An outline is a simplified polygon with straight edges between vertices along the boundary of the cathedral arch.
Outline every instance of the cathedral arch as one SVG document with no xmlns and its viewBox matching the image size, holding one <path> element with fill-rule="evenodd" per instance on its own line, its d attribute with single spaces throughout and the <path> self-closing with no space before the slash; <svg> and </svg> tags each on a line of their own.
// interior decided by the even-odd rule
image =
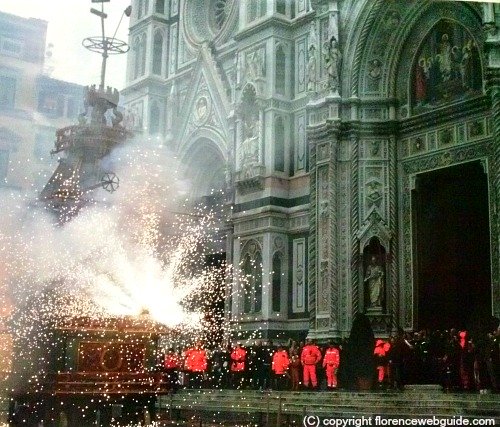
<svg viewBox="0 0 500 427">
<path fill-rule="evenodd" d="M 180 153 L 181 164 L 185 165 L 185 177 L 190 180 L 190 197 L 194 200 L 198 200 L 203 197 L 208 197 L 207 203 L 213 198 L 226 188 L 227 166 L 227 160 L 224 154 L 223 145 L 220 136 L 208 130 L 204 130 L 193 134 L 190 139 L 191 142 L 182 149 Z"/>
<path fill-rule="evenodd" d="M 415 198 L 415 187 L 420 175 L 429 174 L 440 168 L 447 169 L 461 165 L 464 161 L 491 162 L 492 131 L 489 100 L 482 87 L 485 74 L 481 9 L 476 4 L 423 1 L 415 2 L 388 2 L 375 0 L 359 3 L 353 9 L 352 29 L 343 42 L 343 95 L 360 102 L 352 106 L 351 117 L 356 116 L 362 122 L 382 122 L 388 119 L 392 121 L 382 136 L 375 133 L 361 136 L 356 149 L 359 159 L 359 183 L 364 198 L 352 202 L 362 213 L 358 235 L 360 263 L 352 273 L 359 278 L 360 293 L 354 306 L 365 310 L 369 301 L 363 286 L 367 267 L 364 249 L 372 237 L 378 237 L 386 255 L 384 267 L 386 291 L 380 315 L 372 312 L 374 321 L 384 323 L 386 313 L 391 313 L 398 324 L 409 329 L 418 326 L 419 313 L 417 309 L 419 274 L 416 263 Z M 491 271 L 492 295 L 499 290 L 495 279 L 499 272 L 498 251 L 492 242 Z M 489 213 L 491 228 L 489 236 L 498 236 L 494 219 L 495 201 L 490 198 Z M 486 173 L 490 188 L 494 188 L 491 176 Z M 397 206 L 402 207 L 402 214 L 398 216 Z"/>
</svg>

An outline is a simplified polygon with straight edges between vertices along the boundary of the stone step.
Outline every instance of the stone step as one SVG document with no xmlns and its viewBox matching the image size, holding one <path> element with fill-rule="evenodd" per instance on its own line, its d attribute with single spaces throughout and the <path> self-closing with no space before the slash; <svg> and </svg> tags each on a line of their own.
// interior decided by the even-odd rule
<svg viewBox="0 0 500 427">
<path fill-rule="evenodd" d="M 424 399 L 416 399 L 403 393 L 396 393 L 389 395 L 382 395 L 374 393 L 373 395 L 364 395 L 348 394 L 340 392 L 297 393 L 283 392 L 262 393 L 258 395 L 239 392 L 231 394 L 214 392 L 205 393 L 197 391 L 184 391 L 174 395 L 174 399 L 194 399 L 207 402 L 214 401 L 234 400 L 253 401 L 281 400 L 289 402 L 296 401 L 316 403 L 317 401 L 342 403 L 356 401 L 367 403 L 396 403 L 403 404 L 419 402 L 423 404 L 427 403 L 449 405 L 461 404 L 466 405 L 497 404 L 500 400 L 500 396 L 491 394 L 487 395 L 471 394 L 441 394 L 437 396 L 428 396 Z"/>
<path fill-rule="evenodd" d="M 281 405 L 322 406 L 355 406 L 364 407 L 368 406 L 387 407 L 404 407 L 409 405 L 409 402 L 393 401 L 380 401 L 368 402 L 361 400 L 346 400 L 342 401 L 332 400 L 326 400 L 306 401 L 299 399 L 292 400 L 288 399 L 281 399 Z M 457 407 L 470 409 L 483 408 L 499 408 L 499 401 L 471 402 L 466 401 L 458 402 L 430 401 L 415 401 L 410 403 L 414 407 L 433 407 L 452 408 Z M 189 399 L 190 404 L 204 405 L 231 404 L 235 403 L 250 405 L 267 405 L 276 406 L 280 404 L 280 399 L 265 399 L 261 400 L 255 399 L 195 399 Z M 175 404 L 182 404 L 186 403 L 185 398 L 177 399 L 171 401 Z M 170 400 L 162 400 L 165 404 L 170 403 Z"/>
<path fill-rule="evenodd" d="M 385 392 L 365 393 L 343 392 L 263 392 L 248 390 L 181 390 L 177 394 L 160 397 L 159 407 L 210 413 L 279 413 L 295 415 L 313 414 L 326 417 L 335 416 L 385 415 L 416 417 L 432 415 L 443 417 L 457 415 L 473 417 L 492 417 L 500 419 L 500 396 L 492 394 L 487 395 L 471 394 L 446 394 L 429 387 L 429 393 L 424 393 L 419 387 L 407 392 Z"/>
<path fill-rule="evenodd" d="M 387 414 L 398 414 L 403 412 L 415 414 L 424 413 L 441 414 L 454 415 L 467 414 L 498 415 L 498 408 L 476 408 L 472 409 L 466 408 L 443 408 L 438 406 L 430 407 L 414 407 L 410 408 L 396 407 L 383 407 L 377 406 L 368 408 L 357 406 L 321 406 L 288 405 L 281 407 L 281 412 L 286 412 L 298 414 L 307 413 L 315 413 L 328 414 L 334 412 L 368 413 Z M 257 405 L 234 404 L 226 405 L 221 404 L 216 407 L 218 411 L 226 411 L 263 412 L 270 412 L 274 413 L 279 411 L 278 407 Z M 162 407 L 177 409 L 195 409 L 213 411 L 215 407 L 204 405 L 175 405 L 162 405 Z"/>
</svg>

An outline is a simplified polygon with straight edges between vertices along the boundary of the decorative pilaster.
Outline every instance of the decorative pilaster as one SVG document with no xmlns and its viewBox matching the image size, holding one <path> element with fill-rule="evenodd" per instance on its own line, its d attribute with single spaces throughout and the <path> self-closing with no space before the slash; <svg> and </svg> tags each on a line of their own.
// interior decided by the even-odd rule
<svg viewBox="0 0 500 427">
<path fill-rule="evenodd" d="M 493 205 L 493 220 L 491 224 L 491 232 L 492 240 L 491 244 L 492 254 L 492 266 L 493 314 L 500 317 L 500 266 L 499 262 L 500 256 L 500 143 L 499 145 L 500 137 L 500 8 L 491 2 L 483 5 L 483 23 L 486 36 L 485 48 L 487 53 L 488 67 L 486 75 L 486 87 L 491 99 L 491 104 L 493 140 L 493 166 L 491 169 L 493 175 L 491 181 L 493 184 L 491 202 Z"/>
<path fill-rule="evenodd" d="M 351 156 L 351 233 L 352 239 L 351 246 L 352 250 L 351 265 L 351 285 L 352 315 L 355 316 L 359 311 L 359 303 L 360 299 L 359 290 L 359 282 L 360 278 L 359 274 L 360 264 L 360 252 L 358 235 L 359 225 L 359 168 L 359 138 L 357 134 L 353 133 L 350 135 L 351 151 L 352 155 Z"/>
<path fill-rule="evenodd" d="M 389 136 L 389 225 L 396 237 L 397 235 L 397 226 L 398 220 L 397 215 L 398 211 L 397 206 L 397 148 L 397 141 L 394 135 Z M 387 304 L 388 313 L 392 315 L 392 319 L 393 327 L 398 321 L 399 297 L 398 256 L 397 258 L 398 251 L 397 238 L 393 238 L 388 252 L 392 255 L 389 259 L 390 279 L 390 290 L 388 294 L 391 303 Z"/>
<path fill-rule="evenodd" d="M 336 204 L 336 169 L 338 137 L 338 122 L 330 122 L 309 129 L 309 136 L 311 151 L 311 197 L 309 253 L 309 304 L 311 327 L 310 334 L 318 338 L 327 338 L 338 335 L 338 302 L 339 286 L 337 276 L 336 248 L 337 243 Z"/>
</svg>

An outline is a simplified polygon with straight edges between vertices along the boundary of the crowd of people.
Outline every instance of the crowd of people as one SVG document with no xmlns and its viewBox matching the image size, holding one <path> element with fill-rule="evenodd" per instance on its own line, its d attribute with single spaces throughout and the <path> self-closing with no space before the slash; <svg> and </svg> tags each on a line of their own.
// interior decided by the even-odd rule
<svg viewBox="0 0 500 427">
<path fill-rule="evenodd" d="M 351 334 L 349 339 L 321 345 L 309 339 L 300 343 L 290 340 L 285 345 L 259 340 L 245 346 L 240 343 L 210 351 L 200 342 L 182 351 L 171 348 L 164 353 L 162 369 L 174 392 L 178 387 L 197 388 L 222 388 L 271 390 L 333 390 L 338 388 L 359 390 L 378 389 L 403 389 L 405 384 L 441 384 L 445 391 L 463 391 L 498 392 L 500 388 L 500 327 L 472 339 L 466 330 L 404 332 L 400 330 L 388 339 L 375 339 L 367 320 L 360 320 L 360 333 Z"/>
</svg>

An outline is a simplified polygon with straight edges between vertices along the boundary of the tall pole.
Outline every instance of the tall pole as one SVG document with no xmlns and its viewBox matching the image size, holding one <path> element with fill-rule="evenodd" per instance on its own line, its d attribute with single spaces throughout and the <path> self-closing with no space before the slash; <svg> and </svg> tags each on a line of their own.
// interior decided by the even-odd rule
<svg viewBox="0 0 500 427">
<path fill-rule="evenodd" d="M 108 52 L 107 45 L 107 41 L 105 37 L 104 22 L 104 16 L 101 16 L 102 33 L 103 49 L 102 58 L 101 77 L 101 81 L 100 86 L 104 89 L 105 82 L 106 66 L 107 59 L 108 55 L 107 50 Z"/>
</svg>

